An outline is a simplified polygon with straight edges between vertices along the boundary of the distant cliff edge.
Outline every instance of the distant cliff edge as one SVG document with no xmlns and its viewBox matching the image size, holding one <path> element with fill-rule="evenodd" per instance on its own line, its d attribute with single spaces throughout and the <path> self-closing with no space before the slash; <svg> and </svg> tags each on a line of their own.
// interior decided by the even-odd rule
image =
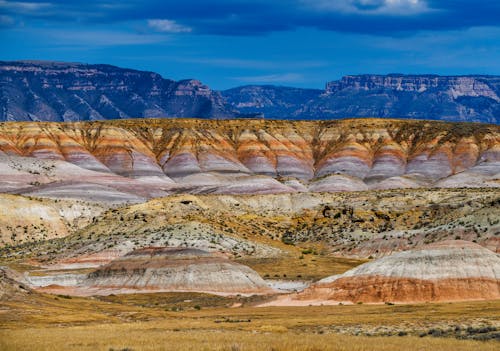
<svg viewBox="0 0 500 351">
<path fill-rule="evenodd" d="M 196 79 L 176 81 L 163 78 L 157 73 L 120 68 L 114 66 L 42 61 L 15 61 L 11 62 L 0 62 L 0 121 L 64 121 L 164 117 L 228 118 L 243 117 L 289 119 L 335 119 L 349 117 L 366 117 L 403 118 L 500 123 L 500 76 L 452 76 L 392 74 L 388 75 L 365 75 L 345 76 L 341 80 L 328 82 L 324 90 L 262 85 L 242 86 L 219 92 L 211 89 Z"/>
</svg>

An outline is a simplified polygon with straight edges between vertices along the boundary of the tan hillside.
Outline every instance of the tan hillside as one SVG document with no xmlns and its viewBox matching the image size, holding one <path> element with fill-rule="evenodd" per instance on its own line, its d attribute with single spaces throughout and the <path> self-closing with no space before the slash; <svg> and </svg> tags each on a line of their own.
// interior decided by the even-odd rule
<svg viewBox="0 0 500 351">
<path fill-rule="evenodd" d="M 21 244 L 21 243 L 41 241 L 58 237 L 62 238 L 91 223 L 94 217 L 97 217 L 108 208 L 100 204 L 77 201 L 58 200 L 35 198 L 4 194 L 0 194 L 0 246 Z"/>
<path fill-rule="evenodd" d="M 475 242 L 494 252 L 500 252 L 500 191 L 496 189 L 408 189 L 347 193 L 311 193 L 260 195 L 178 195 L 120 208 L 110 209 L 98 216 L 87 226 L 72 232 L 69 236 L 48 242 L 39 242 L 0 249 L 0 254 L 6 261 L 27 260 L 33 264 L 49 265 L 67 269 L 94 268 L 141 248 L 151 246 L 184 247 L 225 254 L 241 263 L 249 266 L 266 278 L 319 280 L 332 274 L 342 273 L 364 261 L 354 260 L 374 258 L 444 240 L 459 239 Z"/>
</svg>

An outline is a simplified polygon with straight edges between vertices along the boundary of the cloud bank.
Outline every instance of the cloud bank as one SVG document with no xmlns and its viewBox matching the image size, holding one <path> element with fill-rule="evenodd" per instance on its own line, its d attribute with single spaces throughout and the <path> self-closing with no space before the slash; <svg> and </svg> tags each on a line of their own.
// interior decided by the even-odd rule
<svg viewBox="0 0 500 351">
<path fill-rule="evenodd" d="M 18 23 L 32 20 L 59 21 L 77 21 L 87 23 L 107 23 L 134 22 L 152 30 L 168 33 L 179 33 L 210 34 L 231 36 L 246 35 L 260 35 L 280 31 L 296 30 L 300 28 L 314 28 L 327 31 L 348 32 L 384 35 L 397 35 L 424 30 L 448 30 L 487 26 L 500 26 L 500 2 L 487 0 L 333 0 L 219 0 L 215 1 L 197 0 L 152 0 L 147 2 L 136 0 L 109 0 L 105 2 L 94 0 L 12 1 L 0 0 L 0 14 L 4 18 L 15 18 Z"/>
</svg>

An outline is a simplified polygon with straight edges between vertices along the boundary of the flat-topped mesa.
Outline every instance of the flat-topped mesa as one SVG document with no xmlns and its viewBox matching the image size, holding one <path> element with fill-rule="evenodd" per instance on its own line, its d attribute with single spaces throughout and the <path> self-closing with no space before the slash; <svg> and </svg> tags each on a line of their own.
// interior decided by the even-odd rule
<svg viewBox="0 0 500 351">
<path fill-rule="evenodd" d="M 451 76 L 390 74 L 388 75 L 363 75 L 345 76 L 339 81 L 327 82 L 325 90 L 325 94 L 333 94 L 345 89 L 364 90 L 388 89 L 398 91 L 422 93 L 428 90 L 438 90 L 442 92 L 447 93 L 454 99 L 464 96 L 473 97 L 486 97 L 500 103 L 499 91 L 500 85 L 500 78 L 491 76 Z"/>
<path fill-rule="evenodd" d="M 373 303 L 388 302 L 419 302 L 500 299 L 500 256 L 491 251 L 471 242 L 457 240 L 440 242 L 409 251 L 401 252 L 366 263 L 342 274 L 325 278 L 296 296 L 296 300 L 318 300 L 348 302 L 368 302 Z"/>
<path fill-rule="evenodd" d="M 51 121 L 65 121 L 177 116 L 175 117 L 228 117 L 236 114 L 225 106 L 220 94 L 196 80 L 173 81 L 153 72 L 141 71 L 100 64 L 96 65 L 75 63 L 66 63 L 35 61 L 15 61 L 13 62 L 0 62 L 0 92 L 5 98 L 0 101 L 0 121 L 18 120 Z"/>
<path fill-rule="evenodd" d="M 221 294 L 264 294 L 273 292 L 259 275 L 251 269 L 243 265 L 231 261 L 223 256 L 197 249 L 185 248 L 149 247 L 131 252 L 101 267 L 89 275 L 83 284 L 94 294 L 126 293 L 172 291 L 191 291 Z"/>
<path fill-rule="evenodd" d="M 269 85 L 261 86 L 243 86 L 217 92 L 195 79 L 176 81 L 165 79 L 156 73 L 123 68 L 102 64 L 90 64 L 41 61 L 0 61 L 0 121 L 67 121 L 157 117 L 161 118 L 172 117 L 230 118 L 241 116 L 259 116 L 268 118 L 319 120 L 358 117 L 413 118 L 439 120 L 500 123 L 500 77 L 480 75 L 451 76 L 394 74 L 345 76 L 340 80 L 327 83 L 325 89 L 307 89 Z"/>
</svg>

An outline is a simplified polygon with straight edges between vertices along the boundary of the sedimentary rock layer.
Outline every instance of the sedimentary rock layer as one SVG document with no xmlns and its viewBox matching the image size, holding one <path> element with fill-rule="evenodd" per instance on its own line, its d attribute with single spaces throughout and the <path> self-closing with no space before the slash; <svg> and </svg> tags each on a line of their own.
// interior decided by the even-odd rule
<svg viewBox="0 0 500 351">
<path fill-rule="evenodd" d="M 259 275 L 254 271 L 247 267 L 229 260 L 225 257 L 197 249 L 149 247 L 137 250 L 115 260 L 90 274 L 83 284 L 96 293 L 101 294 L 108 294 L 112 292 L 140 292 L 163 291 L 197 291 L 226 294 L 243 293 L 247 294 L 260 293 L 268 293 L 272 291 Z"/>
<path fill-rule="evenodd" d="M 320 300 L 360 302 L 413 302 L 494 299 L 500 298 L 500 256 L 476 244 L 458 240 L 441 242 L 429 245 L 419 249 L 397 253 L 359 266 L 343 274 L 326 278 L 317 283 L 297 296 L 297 300 Z"/>
<path fill-rule="evenodd" d="M 44 196 L 89 196 L 88 184 L 97 184 L 100 193 L 118 201 L 137 201 L 180 192 L 203 193 L 271 193 L 305 191 L 338 191 L 435 186 L 444 187 L 458 187 L 499 186 L 500 160 L 500 127 L 492 125 L 393 120 L 361 119 L 354 120 L 301 122 L 253 120 L 231 120 L 217 121 L 174 119 L 164 120 L 132 120 L 68 123 L 0 123 L 0 190 L 6 192 L 29 193 Z"/>
</svg>

